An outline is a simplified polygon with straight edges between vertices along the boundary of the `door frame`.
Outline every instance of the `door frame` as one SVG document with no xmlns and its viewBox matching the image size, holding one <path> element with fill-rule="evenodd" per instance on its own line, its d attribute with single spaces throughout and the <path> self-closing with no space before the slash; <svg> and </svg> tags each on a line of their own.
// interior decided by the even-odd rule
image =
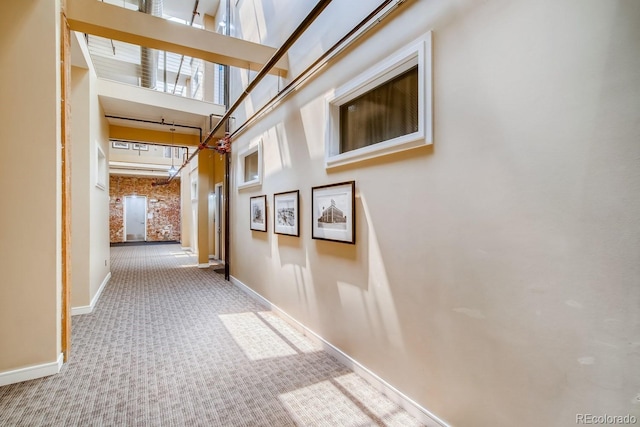
<svg viewBox="0 0 640 427">
<path fill-rule="evenodd" d="M 124 195 L 123 212 L 123 241 L 127 243 L 127 198 L 137 198 L 144 199 L 144 237 L 143 241 L 146 242 L 147 240 L 147 226 L 148 202 L 146 196 L 134 195 Z"/>
</svg>

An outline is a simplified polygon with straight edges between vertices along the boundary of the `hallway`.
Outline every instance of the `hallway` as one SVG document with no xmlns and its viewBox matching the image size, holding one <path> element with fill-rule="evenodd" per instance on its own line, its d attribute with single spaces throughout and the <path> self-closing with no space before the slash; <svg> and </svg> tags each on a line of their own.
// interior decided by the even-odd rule
<svg viewBox="0 0 640 427">
<path fill-rule="evenodd" d="M 112 276 L 93 313 L 73 317 L 71 358 L 58 375 L 0 387 L 0 425 L 15 426 L 139 426 L 181 425 L 200 426 L 392 426 L 420 425 L 416 420 L 326 353 L 322 349 L 210 269 L 198 269 L 196 257 L 181 250 L 178 244 L 111 247 Z"/>
</svg>

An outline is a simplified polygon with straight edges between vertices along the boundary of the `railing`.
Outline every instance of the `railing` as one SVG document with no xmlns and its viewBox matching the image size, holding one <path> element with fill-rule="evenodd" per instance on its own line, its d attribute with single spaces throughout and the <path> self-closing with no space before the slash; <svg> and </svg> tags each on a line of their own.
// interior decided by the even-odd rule
<svg viewBox="0 0 640 427">
<path fill-rule="evenodd" d="M 105 79 L 176 95 L 219 104 L 223 104 L 224 66 L 172 52 L 163 51 L 91 35 L 85 35 L 91 58 L 98 77 Z M 134 11 L 138 11 L 138 0 L 99 0 L 107 3 Z M 186 20 L 170 16 L 163 12 L 160 1 L 160 9 L 155 10 L 153 14 L 172 21 L 198 28 L 202 26 Z"/>
</svg>

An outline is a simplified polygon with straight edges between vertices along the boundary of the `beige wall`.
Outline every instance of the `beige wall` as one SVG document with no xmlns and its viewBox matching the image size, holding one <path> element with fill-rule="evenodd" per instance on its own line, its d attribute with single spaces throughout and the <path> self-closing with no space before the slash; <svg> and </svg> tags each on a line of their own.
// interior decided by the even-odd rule
<svg viewBox="0 0 640 427">
<path fill-rule="evenodd" d="M 94 71 L 72 66 L 71 83 L 71 108 L 72 144 L 71 148 L 72 160 L 71 167 L 72 213 L 72 242 L 71 246 L 72 260 L 72 271 L 71 304 L 73 308 L 86 307 L 91 304 L 110 271 L 109 262 L 109 237 L 108 233 L 109 185 L 108 175 L 103 176 L 105 187 L 100 189 L 97 185 L 97 146 L 101 148 L 108 161 L 109 152 L 108 141 L 109 128 L 98 100 L 95 87 L 96 77 Z"/>
<path fill-rule="evenodd" d="M 0 213 L 0 267 L 2 274 L 0 289 L 0 373 L 34 365 L 55 362 L 60 352 L 59 329 L 60 325 L 61 247 L 60 224 L 61 211 L 60 172 L 60 141 L 59 2 L 46 0 L 35 0 L 24 3 L 12 2 L 4 3 L 0 21 L 0 91 L 2 98 L 0 113 L 4 124 L 0 129 L 0 142 L 6 155 L 0 157 L 0 193 L 4 199 Z"/>
<path fill-rule="evenodd" d="M 181 216 L 182 224 L 182 247 L 187 248 L 198 254 L 198 263 L 203 266 L 209 263 L 209 257 L 215 254 L 215 236 L 216 225 L 213 216 L 214 207 L 211 196 L 215 193 L 215 185 L 224 181 L 224 157 L 211 150 L 203 150 L 197 155 L 182 172 L 181 196 L 182 200 L 181 204 L 182 212 Z M 197 183 L 197 194 L 192 193 L 192 183 L 195 179 Z M 220 234 L 223 240 L 224 231 Z M 194 217 L 194 208 L 196 212 Z M 193 238 L 197 234 L 197 238 Z"/>
<path fill-rule="evenodd" d="M 90 98 L 91 114 L 91 136 L 89 141 L 91 149 L 89 160 L 91 167 L 91 174 L 88 181 L 90 189 L 90 239 L 91 243 L 90 268 L 90 293 L 92 302 L 100 288 L 108 278 L 110 271 L 109 205 L 109 179 L 108 172 L 109 150 L 109 126 L 107 121 L 104 117 L 104 112 L 99 102 L 96 87 L 97 76 L 92 72 L 91 77 L 91 94 Z M 96 187 L 98 166 L 96 151 L 99 145 L 107 158 L 107 175 L 103 177 L 105 184 L 104 188 Z"/>
<path fill-rule="evenodd" d="M 190 172 L 192 165 L 190 162 L 180 173 L 180 186 L 181 208 L 181 213 L 180 217 L 181 221 L 181 247 L 185 249 L 191 248 L 192 222 L 191 192 L 190 189 L 191 185 L 190 176 Z"/>
<path fill-rule="evenodd" d="M 234 158 L 256 138 L 263 138 L 265 178 L 260 188 L 232 192 L 232 274 L 439 417 L 456 426 L 562 426 L 575 424 L 577 413 L 640 416 L 640 346 L 640 165 L 640 3 L 632 1 L 485 1 L 410 1 L 388 22 L 234 142 Z M 429 30 L 434 30 L 434 145 L 331 171 L 324 170 L 324 96 Z M 310 239 L 310 187 L 352 179 L 356 181 L 357 244 L 353 246 Z M 273 235 L 271 220 L 268 233 L 253 233 L 248 229 L 249 197 L 267 193 L 270 208 L 273 193 L 297 189 L 301 195 L 301 238 Z M 327 49 L 325 25 L 312 26 L 305 46 L 294 48 L 289 61 L 301 69 L 309 53 Z M 362 19 L 343 3 L 332 4 L 335 39 L 347 31 L 350 22 Z M 282 16 L 274 15 L 261 20 L 275 39 Z M 261 105 L 254 96 L 250 105 Z"/>
<path fill-rule="evenodd" d="M 198 177 L 198 187 L 197 191 L 198 205 L 198 217 L 197 230 L 198 236 L 197 243 L 198 263 L 200 266 L 209 264 L 211 228 L 214 226 L 210 223 L 209 210 L 209 195 L 213 190 L 213 186 L 212 182 L 214 174 L 214 156 L 218 156 L 211 150 L 201 150 L 198 155 L 198 167 L 197 171 Z"/>
<path fill-rule="evenodd" d="M 72 195 L 71 200 L 72 231 L 71 235 L 72 239 L 71 246 L 72 265 L 71 278 L 72 282 L 71 291 L 71 307 L 78 307 L 89 306 L 91 301 L 90 276 L 90 263 L 91 241 L 85 237 L 90 235 L 90 208 L 91 158 L 90 99 L 90 70 L 72 66 L 71 71 L 71 127 L 72 131 L 71 142 L 72 167 L 71 180 Z"/>
</svg>

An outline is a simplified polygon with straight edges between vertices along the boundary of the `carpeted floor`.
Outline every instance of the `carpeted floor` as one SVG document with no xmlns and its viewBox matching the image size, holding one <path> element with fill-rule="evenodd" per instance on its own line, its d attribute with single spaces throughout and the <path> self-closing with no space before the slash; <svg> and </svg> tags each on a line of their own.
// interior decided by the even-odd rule
<svg viewBox="0 0 640 427">
<path fill-rule="evenodd" d="M 56 376 L 0 387 L 0 426 L 358 426 L 377 425 L 418 426 L 418 422 L 278 317 L 255 302 L 211 269 L 197 269 L 196 258 L 180 250 L 179 245 L 155 245 L 111 247 L 112 277 L 92 314 L 72 317 L 72 358 Z"/>
</svg>

